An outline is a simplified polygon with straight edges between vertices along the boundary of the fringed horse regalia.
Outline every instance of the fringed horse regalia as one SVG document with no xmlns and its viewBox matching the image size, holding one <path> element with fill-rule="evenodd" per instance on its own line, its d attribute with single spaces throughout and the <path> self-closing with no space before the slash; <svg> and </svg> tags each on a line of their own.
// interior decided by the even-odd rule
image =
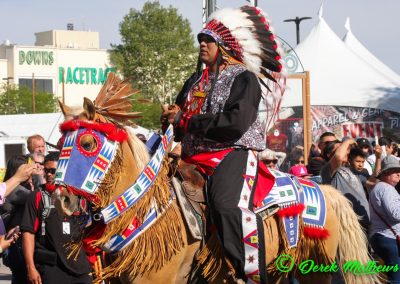
<svg viewBox="0 0 400 284">
<path fill-rule="evenodd" d="M 56 206 L 68 215 L 80 211 L 83 219 L 87 219 L 84 238 L 81 243 L 71 245 L 74 250 L 85 249 L 94 266 L 97 284 L 106 279 L 117 278 L 124 283 L 212 283 L 238 283 L 234 269 L 225 255 L 213 226 L 204 225 L 205 216 L 202 184 L 198 178 L 185 174 L 185 168 L 176 166 L 177 158 L 171 159 L 168 154 L 174 134 L 171 125 L 165 132 L 154 155 L 150 159 L 145 146 L 127 127 L 130 118 L 135 118 L 138 113 L 131 113 L 130 97 L 135 91 L 131 89 L 130 83 L 110 74 L 94 103 L 85 98 L 82 113 L 73 114 L 67 106 L 60 104 L 66 120 L 60 127 L 62 138 L 59 143 L 61 154 L 56 173 L 55 183 L 57 188 L 53 195 Z M 267 175 L 273 179 L 267 195 L 252 211 L 263 219 L 263 231 L 259 232 L 265 241 L 265 260 L 269 283 L 281 283 L 291 270 L 298 280 L 305 283 L 331 283 L 332 273 L 322 272 L 322 266 L 332 265 L 336 261 L 339 268 L 347 261 L 357 261 L 361 264 L 367 264 L 370 259 L 367 248 L 367 239 L 349 202 L 340 192 L 329 186 L 320 186 L 311 181 L 295 177 L 276 171 L 270 171 Z M 253 170 L 245 173 L 243 184 L 243 200 L 260 190 L 258 160 L 255 152 L 251 152 L 248 161 Z M 375 275 L 351 272 L 343 273 L 347 283 L 376 283 L 380 281 Z M 242 7 L 242 11 L 248 13 L 250 21 L 255 18 L 261 23 L 266 23 L 262 13 L 254 7 Z M 241 238 L 246 245 L 258 250 L 258 239 L 254 237 L 254 232 L 243 232 Z M 306 273 L 297 266 L 307 259 L 319 266 Z M 247 283 L 259 283 L 260 276 L 256 273 L 247 276 Z M 108 254 L 109 263 L 99 261 L 100 254 Z M 249 253 L 246 258 L 249 264 L 258 260 Z"/>
</svg>

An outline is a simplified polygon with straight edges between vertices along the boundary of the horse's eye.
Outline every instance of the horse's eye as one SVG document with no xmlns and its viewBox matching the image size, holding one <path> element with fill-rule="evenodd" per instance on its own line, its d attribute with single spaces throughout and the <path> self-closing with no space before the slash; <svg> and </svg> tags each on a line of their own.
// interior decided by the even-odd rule
<svg viewBox="0 0 400 284">
<path fill-rule="evenodd" d="M 81 145 L 83 149 L 87 150 L 85 151 L 90 151 L 91 149 L 91 143 L 87 142 L 86 142 L 84 143 L 82 144 L 84 145 Z"/>
<path fill-rule="evenodd" d="M 82 148 L 87 152 L 92 153 L 96 151 L 98 147 L 96 139 L 91 135 L 89 134 L 84 134 L 80 139 L 79 143 Z"/>
</svg>

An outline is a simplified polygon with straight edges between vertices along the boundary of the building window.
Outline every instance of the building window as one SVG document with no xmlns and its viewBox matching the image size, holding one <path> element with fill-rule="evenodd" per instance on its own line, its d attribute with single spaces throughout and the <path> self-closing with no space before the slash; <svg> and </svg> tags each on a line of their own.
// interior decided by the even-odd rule
<svg viewBox="0 0 400 284">
<path fill-rule="evenodd" d="M 53 80 L 49 79 L 35 79 L 35 88 L 36 92 L 40 92 L 53 93 Z M 21 86 L 25 86 L 32 90 L 32 79 L 19 79 L 19 85 Z"/>
</svg>

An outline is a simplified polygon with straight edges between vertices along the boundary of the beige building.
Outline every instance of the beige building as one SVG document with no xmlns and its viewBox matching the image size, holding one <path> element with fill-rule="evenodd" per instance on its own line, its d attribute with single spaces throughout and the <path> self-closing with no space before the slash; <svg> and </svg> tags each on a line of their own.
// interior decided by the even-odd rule
<svg viewBox="0 0 400 284">
<path fill-rule="evenodd" d="M 36 39 L 34 46 L 15 45 L 6 42 L 0 46 L 0 79 L 2 84 L 14 84 L 25 85 L 31 88 L 33 79 L 35 82 L 36 90 L 52 93 L 68 105 L 75 106 L 80 106 L 83 102 L 83 97 L 94 99 L 99 91 L 106 78 L 108 73 L 116 70 L 111 65 L 108 51 L 99 47 L 99 33 L 97 32 L 66 30 L 53 30 L 49 31 L 35 33 Z"/>
</svg>

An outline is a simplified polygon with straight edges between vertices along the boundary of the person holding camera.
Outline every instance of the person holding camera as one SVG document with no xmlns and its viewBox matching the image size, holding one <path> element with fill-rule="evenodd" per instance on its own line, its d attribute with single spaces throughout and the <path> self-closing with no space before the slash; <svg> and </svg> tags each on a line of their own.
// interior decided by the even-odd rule
<svg viewBox="0 0 400 284">
<path fill-rule="evenodd" d="M 322 167 L 321 172 L 322 182 L 325 184 L 329 184 L 341 191 L 352 204 L 355 213 L 361 217 L 360 224 L 364 229 L 365 232 L 367 232 L 370 220 L 370 216 L 368 200 L 362 184 L 359 178 L 354 174 L 349 166 L 349 155 L 352 157 L 357 156 L 354 152 L 358 150 L 356 142 L 352 139 L 347 139 L 342 142 L 338 141 L 333 141 L 327 144 L 323 154 L 328 162 Z"/>
<path fill-rule="evenodd" d="M 32 161 L 31 156 L 17 155 L 10 158 L 7 163 L 7 168 L 4 179 L 6 183 L 21 173 L 19 169 L 27 168 L 32 170 L 29 175 L 21 175 L 19 183 L 14 186 L 14 190 L 7 195 L 5 203 L 0 208 L 1 215 L 6 229 L 9 230 L 21 225 L 24 207 L 29 195 L 34 190 L 33 181 L 33 176 L 38 174 L 38 166 L 30 161 Z M 5 253 L 3 256 L 3 261 L 12 270 L 12 283 L 22 284 L 27 282 L 25 264 L 22 251 L 22 243 L 21 239 L 18 239 L 15 246 L 11 246 Z M 1 235 L 4 232 L 0 232 Z"/>
</svg>

